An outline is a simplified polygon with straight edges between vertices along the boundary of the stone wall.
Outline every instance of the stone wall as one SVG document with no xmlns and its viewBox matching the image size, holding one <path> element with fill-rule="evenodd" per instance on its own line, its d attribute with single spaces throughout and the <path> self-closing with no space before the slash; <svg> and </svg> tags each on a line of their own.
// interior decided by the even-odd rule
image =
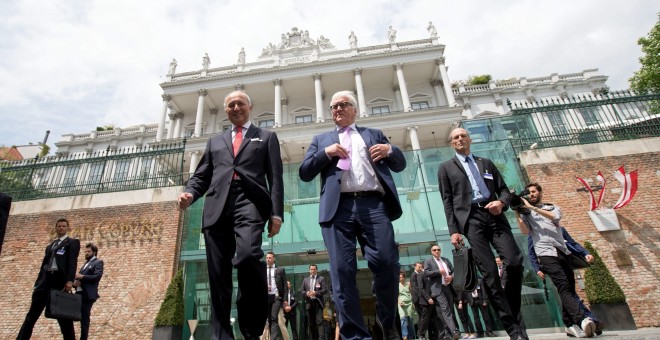
<svg viewBox="0 0 660 340">
<path fill-rule="evenodd" d="M 82 247 L 78 262 L 78 270 L 84 263 L 84 244 L 95 241 L 99 248 L 99 258 L 105 261 L 104 275 L 100 283 L 99 292 L 101 296 L 93 306 L 90 331 L 90 339 L 151 339 L 153 323 L 168 285 L 178 264 L 181 215 L 176 205 L 176 194 L 181 188 L 166 188 L 22 202 L 15 202 L 10 213 L 3 251 L 0 257 L 0 282 L 5 283 L 6 288 L 0 291 L 0 339 L 15 338 L 30 304 L 32 288 L 47 245 L 55 238 L 54 225 L 57 219 L 63 217 L 69 219 L 71 230 L 69 235 L 80 239 Z M 56 320 L 47 319 L 42 315 L 34 329 L 33 339 L 53 339 L 62 338 Z M 79 337 L 79 323 L 75 322 L 76 333 Z"/>
<path fill-rule="evenodd" d="M 593 245 L 616 280 L 623 289 L 637 326 L 642 327 L 660 326 L 660 307 L 657 302 L 660 298 L 660 290 L 656 287 L 659 281 L 660 253 L 660 138 L 649 138 L 641 140 L 527 151 L 520 154 L 520 158 L 530 180 L 543 185 L 544 201 L 558 205 L 563 210 L 561 224 L 566 227 L 574 238 L 581 243 L 588 241 Z M 590 182 L 592 187 L 599 184 L 596 180 L 597 171 L 602 172 L 606 180 L 606 189 L 601 207 L 611 208 L 619 198 L 622 188 L 618 181 L 613 177 L 613 173 L 623 164 L 627 173 L 637 169 L 639 173 L 639 189 L 633 200 L 625 207 L 615 210 L 622 230 L 600 232 L 596 228 L 587 213 L 589 205 L 589 194 L 583 191 L 576 191 L 583 186 L 574 178 L 578 176 Z M 600 191 L 595 191 L 596 200 Z"/>
</svg>

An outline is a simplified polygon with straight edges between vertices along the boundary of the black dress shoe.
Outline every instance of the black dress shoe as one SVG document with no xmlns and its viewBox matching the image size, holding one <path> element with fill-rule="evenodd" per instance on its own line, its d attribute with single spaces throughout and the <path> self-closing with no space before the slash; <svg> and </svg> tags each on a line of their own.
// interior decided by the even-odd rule
<svg viewBox="0 0 660 340">
<path fill-rule="evenodd" d="M 488 337 L 496 337 L 496 336 L 492 331 L 488 331 L 484 334 Z"/>
<path fill-rule="evenodd" d="M 386 328 L 384 327 L 378 318 L 376 318 L 376 322 L 380 327 L 382 331 L 383 336 L 383 340 L 400 340 L 401 338 L 399 334 L 394 325 L 391 326 Z"/>
</svg>

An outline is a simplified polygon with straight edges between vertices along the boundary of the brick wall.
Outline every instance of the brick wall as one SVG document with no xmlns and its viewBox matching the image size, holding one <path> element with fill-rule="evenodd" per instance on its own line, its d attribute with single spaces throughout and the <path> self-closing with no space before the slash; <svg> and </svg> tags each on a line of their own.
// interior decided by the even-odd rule
<svg viewBox="0 0 660 340">
<path fill-rule="evenodd" d="M 7 339 L 16 337 L 30 304 L 32 288 L 46 247 L 54 238 L 54 222 L 61 217 L 68 218 L 72 229 L 69 235 L 81 239 L 81 251 L 78 263 L 78 269 L 84 264 L 84 245 L 88 242 L 95 242 L 99 247 L 99 258 L 104 260 L 105 268 L 99 289 L 100 299 L 93 305 L 90 332 L 90 339 L 151 339 L 153 323 L 178 261 L 178 250 L 181 216 L 174 200 L 149 203 L 125 204 L 107 198 L 102 200 L 114 205 L 104 207 L 43 211 L 35 213 L 24 213 L 32 208 L 36 211 L 50 203 L 42 201 L 19 202 L 21 213 L 10 215 L 3 251 L 0 257 L 0 282 L 5 283 L 5 289 L 0 290 L 0 338 Z M 62 338 L 56 321 L 44 318 L 42 314 L 34 329 L 33 339 L 53 339 Z M 79 323 L 75 322 L 76 333 L 79 337 Z M 116 193 L 113 197 L 121 197 L 122 193 Z"/>
<path fill-rule="evenodd" d="M 581 243 L 588 241 L 594 246 L 625 294 L 637 326 L 642 327 L 660 326 L 660 307 L 656 301 L 660 301 L 660 291 L 657 286 L 660 279 L 658 271 L 660 267 L 660 195 L 660 152 L 637 146 L 638 141 L 634 141 L 536 151 L 528 151 L 521 154 L 521 160 L 530 180 L 543 185 L 544 201 L 560 206 L 563 213 L 561 224 L 566 227 L 574 238 Z M 611 208 L 621 195 L 621 185 L 612 175 L 621 165 L 625 166 L 626 172 L 639 169 L 639 190 L 630 204 L 616 211 L 622 230 L 599 232 L 587 214 L 589 202 L 588 193 L 575 191 L 582 185 L 575 180 L 575 175 L 584 178 L 594 186 L 599 184 L 595 178 L 600 170 L 606 179 L 606 189 L 601 207 Z M 613 251 L 621 251 L 629 255 L 632 265 L 624 265 L 618 266 L 613 255 Z M 655 139 L 654 143 L 660 144 L 660 140 Z M 596 200 L 599 192 L 595 192 Z"/>
</svg>

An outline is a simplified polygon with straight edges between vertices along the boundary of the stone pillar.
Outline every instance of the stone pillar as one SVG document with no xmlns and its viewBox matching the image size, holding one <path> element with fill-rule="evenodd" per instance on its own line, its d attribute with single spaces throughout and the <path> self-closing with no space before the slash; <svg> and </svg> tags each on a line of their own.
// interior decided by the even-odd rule
<svg viewBox="0 0 660 340">
<path fill-rule="evenodd" d="M 441 79 L 443 83 L 443 88 L 444 88 L 448 106 L 455 106 L 456 102 L 453 93 L 445 65 L 445 58 L 443 57 L 439 59 L 436 59 L 436 65 L 438 66 L 440 75 L 441 75 Z"/>
<path fill-rule="evenodd" d="M 409 96 L 402 69 L 403 69 L 403 63 L 400 62 L 396 64 L 395 63 L 394 68 L 396 72 L 397 78 L 399 84 L 403 106 L 403 111 L 405 112 L 412 111 Z"/>
<path fill-rule="evenodd" d="M 281 90 L 282 80 L 278 78 L 273 81 L 275 88 L 274 111 L 274 127 L 280 127 L 282 123 L 281 100 Z"/>
<path fill-rule="evenodd" d="M 184 116 L 185 115 L 181 112 L 177 112 L 176 115 L 176 121 L 173 136 L 173 138 L 180 138 L 181 136 L 182 121 Z"/>
<path fill-rule="evenodd" d="M 177 115 L 177 113 L 172 111 L 168 115 L 169 119 L 169 123 L 167 133 L 167 139 L 169 139 L 173 138 L 174 128 L 175 122 Z"/>
<path fill-rule="evenodd" d="M 355 79 L 356 88 L 358 100 L 359 110 L 359 114 L 361 117 L 365 117 L 369 115 L 368 109 L 366 103 L 363 85 L 361 75 L 362 68 L 355 68 L 353 71 Z"/>
<path fill-rule="evenodd" d="M 198 103 L 196 115 L 195 125 L 193 137 L 197 137 L 201 136 L 202 125 L 203 117 L 204 101 L 205 97 L 207 94 L 207 90 L 203 89 L 202 89 L 198 91 L 199 98 L 198 96 Z"/>
<path fill-rule="evenodd" d="M 415 156 L 415 162 L 418 162 L 419 168 L 418 166 L 417 175 L 420 180 L 419 182 L 421 187 L 426 190 L 429 186 L 429 179 L 428 175 L 424 166 L 423 158 L 420 145 L 418 136 L 417 134 L 418 126 L 412 126 L 407 128 L 411 142 L 412 149 Z"/>
<path fill-rule="evenodd" d="M 446 102 L 443 95 L 441 90 L 440 87 L 444 83 L 439 79 L 432 79 L 430 83 L 433 89 L 436 100 L 436 104 L 437 106 L 441 106 L 446 105 Z"/>
<path fill-rule="evenodd" d="M 315 94 L 316 108 L 316 122 L 324 122 L 324 117 L 323 98 L 321 82 L 321 74 L 317 73 L 313 75 L 314 83 Z"/>
<path fill-rule="evenodd" d="M 217 110 L 215 107 L 210 109 L 210 122 L 207 133 L 210 134 L 216 133 L 218 108 Z"/>
<path fill-rule="evenodd" d="M 197 151 L 192 151 L 190 154 L 191 156 L 189 172 L 190 175 L 194 174 L 200 159 L 200 151 L 196 150 Z"/>
<path fill-rule="evenodd" d="M 399 85 L 395 85 L 394 84 L 393 89 L 395 96 L 396 104 L 397 106 L 395 110 L 392 111 L 403 111 L 403 104 L 401 98 L 400 86 Z"/>
<path fill-rule="evenodd" d="M 167 94 L 162 94 L 163 103 L 162 112 L 161 118 L 160 118 L 158 126 L 155 140 L 158 142 L 162 140 L 165 125 L 166 115 L 167 117 L 168 102 L 172 99 L 171 95 Z"/>
<path fill-rule="evenodd" d="M 290 119 L 288 111 L 288 100 L 287 98 L 283 98 L 281 101 L 282 112 L 283 120 L 283 124 L 287 124 L 290 123 Z"/>
</svg>

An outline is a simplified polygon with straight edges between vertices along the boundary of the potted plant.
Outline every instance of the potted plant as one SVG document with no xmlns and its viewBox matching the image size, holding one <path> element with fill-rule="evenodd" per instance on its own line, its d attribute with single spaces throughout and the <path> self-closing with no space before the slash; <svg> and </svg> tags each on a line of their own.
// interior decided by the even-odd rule
<svg viewBox="0 0 660 340">
<path fill-rule="evenodd" d="M 166 291 L 165 297 L 162 303 L 154 323 L 153 340 L 168 340 L 173 339 L 180 340 L 182 337 L 182 333 L 184 321 L 184 298 L 183 275 L 183 270 L 180 269 L 170 283 Z"/>
<path fill-rule="evenodd" d="M 623 291 L 601 259 L 598 253 L 589 242 L 585 242 L 584 246 L 594 258 L 594 260 L 591 265 L 585 272 L 585 291 L 592 312 L 600 321 L 604 323 L 607 330 L 633 330 L 637 329 L 628 305 Z"/>
</svg>

